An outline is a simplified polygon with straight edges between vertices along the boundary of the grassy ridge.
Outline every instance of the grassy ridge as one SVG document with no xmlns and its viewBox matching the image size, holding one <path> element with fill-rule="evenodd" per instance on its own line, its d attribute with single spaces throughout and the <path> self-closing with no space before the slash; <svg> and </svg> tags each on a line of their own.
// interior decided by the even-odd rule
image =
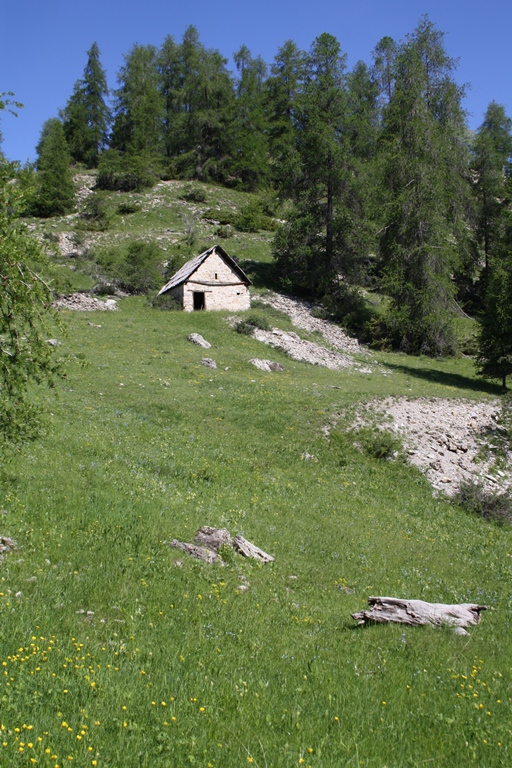
<svg viewBox="0 0 512 768">
<path fill-rule="evenodd" d="M 125 299 L 118 313 L 70 314 L 64 349 L 85 356 L 86 366 L 71 369 L 56 402 L 50 392 L 38 394 L 52 409 L 47 437 L 3 468 L 4 517 L 0 533 L 13 536 L 21 546 L 0 565 L 0 727 L 0 765 L 159 766 L 334 766 L 505 765 L 511 761 L 510 589 L 512 544 L 510 531 L 471 517 L 449 502 L 433 498 L 427 482 L 411 467 L 371 459 L 325 438 L 320 429 L 335 414 L 373 396 L 393 394 L 488 397 L 494 390 L 473 378 L 469 360 L 436 361 L 392 355 L 379 356 L 392 375 L 334 372 L 294 362 L 229 329 L 222 314 L 166 313 L 148 309 L 142 299 Z M 487 603 L 495 608 L 466 639 L 447 631 L 390 627 L 356 630 L 349 614 L 364 607 L 369 594 L 386 594 L 434 601 Z M 275 555 L 275 563 L 264 568 L 234 556 L 225 567 L 198 563 L 165 545 L 172 538 L 191 540 L 198 525 L 224 525 Z M 203 334 L 214 346 L 207 353 L 220 367 L 212 371 L 199 364 L 205 352 L 185 339 L 192 330 Z M 262 373 L 248 364 L 249 357 L 270 355 L 284 364 L 285 373 Z M 318 461 L 304 461 L 304 451 L 315 455 Z"/>
</svg>

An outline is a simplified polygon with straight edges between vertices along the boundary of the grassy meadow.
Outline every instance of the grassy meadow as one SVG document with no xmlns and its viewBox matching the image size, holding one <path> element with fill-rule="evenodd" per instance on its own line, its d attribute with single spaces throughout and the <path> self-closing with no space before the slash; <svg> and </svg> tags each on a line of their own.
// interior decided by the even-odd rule
<svg viewBox="0 0 512 768">
<path fill-rule="evenodd" d="M 358 403 L 390 395 L 495 398 L 501 390 L 475 378 L 471 359 L 439 360 L 376 352 L 371 373 L 337 372 L 298 363 L 229 327 L 226 314 L 166 312 L 151 308 L 142 296 L 121 299 L 118 312 L 62 313 L 68 330 L 58 351 L 75 358 L 55 389 L 34 392 L 46 414 L 46 435 L 1 464 L 0 535 L 14 537 L 19 547 L 0 562 L 0 767 L 200 768 L 304 768 L 450 766 L 504 766 L 512 764 L 511 671 L 512 530 L 470 515 L 448 500 L 434 497 L 423 475 L 403 462 L 369 458 L 342 439 L 326 438 L 321 428 L 336 421 L 343 424 Z M 358 629 L 350 614 L 365 608 L 369 595 L 384 595 L 439 602 L 474 602 L 493 606 L 466 638 L 443 629 L 378 626 Z M 172 538 L 190 542 L 200 525 L 226 526 L 276 557 L 265 567 L 232 554 L 223 565 L 202 563 L 167 545 Z M 253 266 L 256 281 L 264 282 L 270 235 L 262 233 L 223 243 L 229 252 L 261 262 Z M 285 372 L 262 373 L 247 362 L 254 356 L 281 361 Z M 200 332 L 213 346 L 205 351 L 186 340 L 189 333 Z M 172 228 L 172 199 L 162 207 L 163 229 Z M 201 365 L 203 355 L 216 359 L 217 371 Z M 89 276 L 71 270 L 75 287 Z M 125 231 L 121 220 L 103 238 Z M 201 222 L 198 239 L 213 235 Z M 260 308 L 273 324 L 274 310 Z M 149 218 L 159 216 L 156 203 Z"/>
</svg>

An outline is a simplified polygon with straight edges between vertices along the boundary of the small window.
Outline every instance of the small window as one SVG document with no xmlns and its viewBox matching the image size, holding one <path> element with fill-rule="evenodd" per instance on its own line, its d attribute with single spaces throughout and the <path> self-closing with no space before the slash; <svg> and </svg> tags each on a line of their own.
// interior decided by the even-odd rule
<svg viewBox="0 0 512 768">
<path fill-rule="evenodd" d="M 217 281 L 218 277 L 217 273 L 215 273 L 215 274 L 215 278 Z"/>
</svg>

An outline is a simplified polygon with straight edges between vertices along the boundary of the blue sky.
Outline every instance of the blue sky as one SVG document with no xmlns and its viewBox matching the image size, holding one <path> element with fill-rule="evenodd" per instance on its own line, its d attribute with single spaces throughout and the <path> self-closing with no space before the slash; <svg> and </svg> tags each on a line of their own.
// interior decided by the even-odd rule
<svg viewBox="0 0 512 768">
<path fill-rule="evenodd" d="M 388 35 L 398 40 L 413 30 L 422 14 L 427 14 L 436 27 L 446 33 L 445 43 L 449 55 L 460 60 L 456 80 L 471 85 L 465 101 L 470 127 L 477 128 L 489 102 L 494 100 L 504 105 L 508 115 L 512 116 L 512 47 L 510 40 L 512 25 L 512 0 L 342 0 L 208 0 L 86 0 L 3 0 L 1 14 L 0 91 L 15 91 L 17 99 L 25 105 L 17 119 L 8 114 L 2 115 L 3 151 L 8 158 L 23 161 L 35 158 L 35 149 L 43 122 L 50 117 L 56 116 L 71 94 L 75 81 L 82 76 L 88 48 L 97 40 L 110 89 L 116 88 L 116 75 L 125 55 L 135 43 L 160 45 L 168 33 L 179 42 L 188 24 L 197 26 L 203 45 L 217 49 L 232 63 L 231 56 L 243 43 L 270 63 L 284 40 L 291 39 L 300 47 L 307 50 L 316 36 L 326 31 L 336 36 L 348 58 L 349 69 L 360 59 L 370 63 L 372 49 L 383 36 Z"/>
</svg>

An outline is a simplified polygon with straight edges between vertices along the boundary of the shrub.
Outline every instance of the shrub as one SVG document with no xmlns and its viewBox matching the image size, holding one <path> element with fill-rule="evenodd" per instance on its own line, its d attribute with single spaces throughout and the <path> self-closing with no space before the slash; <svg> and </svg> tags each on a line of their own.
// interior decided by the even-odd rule
<svg viewBox="0 0 512 768">
<path fill-rule="evenodd" d="M 118 265 L 117 278 L 121 288 L 131 293 L 144 294 L 156 289 L 162 284 L 162 252 L 155 243 L 147 243 L 139 241 L 130 244 L 125 259 Z"/>
<path fill-rule="evenodd" d="M 360 428 L 354 432 L 355 441 L 368 456 L 379 459 L 388 459 L 395 458 L 402 452 L 402 444 L 400 438 L 388 431 L 369 426 Z"/>
<path fill-rule="evenodd" d="M 219 224 L 225 226 L 230 225 L 234 225 L 237 215 L 235 211 L 230 209 L 224 209 L 208 208 L 203 214 L 203 218 L 219 222 Z"/>
<path fill-rule="evenodd" d="M 175 296 L 171 295 L 169 292 L 162 295 L 154 294 L 148 299 L 148 302 L 151 307 L 165 311 L 182 311 L 182 305 Z"/>
<path fill-rule="evenodd" d="M 117 213 L 120 215 L 128 215 L 136 213 L 141 210 L 141 206 L 137 202 L 128 200 L 130 201 L 125 201 L 120 203 L 117 208 Z"/>
<path fill-rule="evenodd" d="M 348 450 L 352 448 L 356 448 L 372 458 L 381 459 L 389 459 L 396 458 L 402 453 L 402 444 L 400 438 L 386 430 L 382 430 L 372 426 L 367 426 L 356 429 L 350 429 L 346 430 L 340 429 L 332 430 L 330 436 L 330 442 L 332 447 L 343 457 Z M 342 463 L 345 464 L 345 458 Z"/>
<path fill-rule="evenodd" d="M 77 229 L 102 232 L 107 230 L 110 226 L 112 217 L 109 203 L 105 195 L 101 192 L 96 192 L 89 195 L 86 199 L 76 225 Z"/>
<path fill-rule="evenodd" d="M 141 191 L 154 185 L 157 179 L 153 160 L 146 155 L 134 155 L 120 152 L 111 149 L 103 153 L 98 164 L 98 171 L 97 188 L 110 191 Z"/>
<path fill-rule="evenodd" d="M 256 314 L 250 314 L 236 323 L 235 330 L 239 333 L 247 335 L 252 335 L 252 334 L 256 328 L 266 331 L 272 330 L 268 321 L 264 316 Z"/>
<path fill-rule="evenodd" d="M 454 500 L 471 513 L 476 514 L 486 519 L 491 520 L 499 524 L 512 523 L 512 495 L 508 492 L 499 493 L 487 489 L 479 483 L 474 481 L 469 480 L 461 482 Z"/>
<path fill-rule="evenodd" d="M 180 198 L 181 199 L 191 202 L 200 202 L 204 203 L 207 199 L 206 191 L 202 187 L 189 184 L 185 186 Z"/>
</svg>

